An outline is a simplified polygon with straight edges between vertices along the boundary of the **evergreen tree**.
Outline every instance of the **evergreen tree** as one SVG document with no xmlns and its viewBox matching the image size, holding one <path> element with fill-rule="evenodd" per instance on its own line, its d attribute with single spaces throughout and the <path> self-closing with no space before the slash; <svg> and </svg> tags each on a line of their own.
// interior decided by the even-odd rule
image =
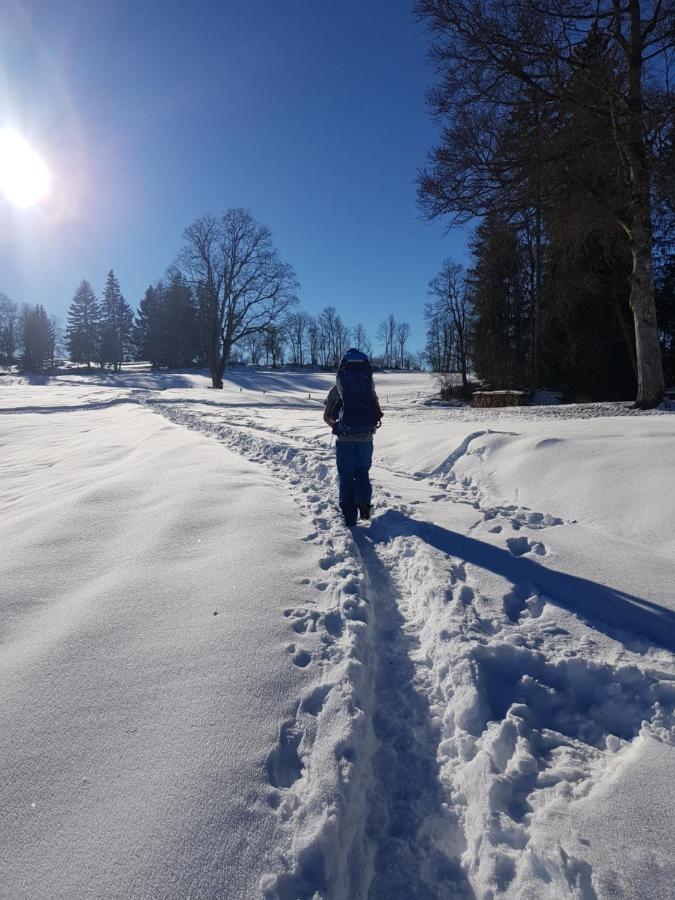
<svg viewBox="0 0 675 900">
<path fill-rule="evenodd" d="M 137 358 L 149 360 L 155 367 L 179 368 L 194 365 L 200 358 L 199 312 L 191 289 L 180 273 L 174 273 L 168 286 L 162 282 L 148 288 L 139 308 L 134 329 Z"/>
<path fill-rule="evenodd" d="M 133 322 L 133 311 L 122 295 L 118 280 L 111 269 L 107 277 L 103 294 L 100 348 L 100 360 L 102 365 L 110 364 L 114 371 L 121 371 L 121 363 L 129 354 Z"/>
<path fill-rule="evenodd" d="M 160 285 L 148 287 L 143 298 L 140 303 L 136 316 L 133 333 L 136 359 L 147 360 L 155 367 L 161 365 L 161 345 L 162 341 L 160 330 L 161 302 L 161 282 Z"/>
<path fill-rule="evenodd" d="M 92 361 L 99 358 L 99 339 L 101 319 L 101 310 L 99 302 L 89 282 L 83 280 L 76 291 L 67 313 L 67 325 L 66 340 L 71 361 L 77 363 L 86 363 L 89 369 Z"/>
<path fill-rule="evenodd" d="M 667 386 L 675 387 L 675 253 L 671 252 L 658 261 L 656 272 L 656 295 L 665 377 Z"/>
<path fill-rule="evenodd" d="M 194 365 L 199 353 L 196 309 L 192 290 L 180 273 L 174 273 L 169 284 L 164 293 L 163 311 L 164 323 L 164 346 L 163 350 L 164 364 L 172 368 L 188 367 Z"/>
<path fill-rule="evenodd" d="M 23 368 L 28 371 L 42 371 L 50 365 L 53 342 L 52 337 L 52 324 L 43 306 L 39 304 L 33 307 L 25 305 L 22 312 L 21 326 L 23 350 L 22 359 Z"/>
<path fill-rule="evenodd" d="M 477 375 L 494 389 L 512 388 L 521 389 L 527 386 L 529 351 L 529 296 L 527 288 L 527 267 L 524 249 L 516 228 L 496 215 L 489 215 L 477 229 L 471 244 L 471 248 L 475 262 L 467 277 L 469 296 L 474 312 L 474 324 L 472 336 L 472 357 Z"/>
<path fill-rule="evenodd" d="M 593 28 L 585 41 L 575 52 L 575 65 L 567 86 L 568 102 L 560 105 L 558 125 L 550 143 L 553 153 L 566 161 L 565 167 L 551 168 L 548 174 L 548 189 L 555 202 L 544 212 L 549 240 L 544 282 L 545 306 L 542 327 L 542 366 L 546 379 L 573 397 L 588 399 L 625 399 L 635 394 L 637 387 L 637 362 L 629 299 L 631 263 L 629 240 L 616 221 L 625 215 L 631 200 L 613 136 L 586 107 L 590 103 L 600 103 L 605 92 L 612 91 L 617 78 L 607 41 Z"/>
</svg>

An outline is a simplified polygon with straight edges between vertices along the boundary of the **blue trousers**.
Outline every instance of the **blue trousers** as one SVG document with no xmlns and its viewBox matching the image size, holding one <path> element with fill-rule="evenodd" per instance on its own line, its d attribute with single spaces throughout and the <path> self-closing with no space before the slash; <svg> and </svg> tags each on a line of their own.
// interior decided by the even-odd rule
<svg viewBox="0 0 675 900">
<path fill-rule="evenodd" d="M 357 518 L 357 508 L 362 505 L 370 506 L 372 497 L 372 488 L 369 477 L 369 471 L 372 463 L 373 441 L 337 441 L 336 446 L 336 459 L 339 482 L 339 503 L 348 526 L 355 525 Z"/>
</svg>

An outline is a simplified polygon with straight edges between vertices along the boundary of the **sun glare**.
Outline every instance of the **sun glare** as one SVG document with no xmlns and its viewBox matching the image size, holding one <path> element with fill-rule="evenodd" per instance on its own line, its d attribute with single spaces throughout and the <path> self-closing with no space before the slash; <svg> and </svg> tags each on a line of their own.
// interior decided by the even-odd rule
<svg viewBox="0 0 675 900">
<path fill-rule="evenodd" d="M 2 128 L 0 132 L 0 191 L 9 202 L 20 209 L 26 209 L 38 203 L 48 195 L 50 186 L 50 178 L 48 169 L 44 161 L 25 139 L 11 128 Z"/>
</svg>

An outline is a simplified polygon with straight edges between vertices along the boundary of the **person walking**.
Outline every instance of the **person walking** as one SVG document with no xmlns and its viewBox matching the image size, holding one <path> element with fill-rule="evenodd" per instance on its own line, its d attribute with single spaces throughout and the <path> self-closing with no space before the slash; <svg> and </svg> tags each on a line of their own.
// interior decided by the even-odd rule
<svg viewBox="0 0 675 900">
<path fill-rule="evenodd" d="M 323 418 L 336 436 L 336 460 L 339 484 L 339 504 L 347 526 L 352 528 L 357 522 L 357 515 L 363 520 L 370 519 L 372 502 L 372 487 L 369 476 L 373 451 L 373 435 L 380 426 L 383 414 L 373 384 L 372 366 L 366 354 L 352 348 L 343 355 L 338 368 L 336 382 L 325 399 Z"/>
</svg>

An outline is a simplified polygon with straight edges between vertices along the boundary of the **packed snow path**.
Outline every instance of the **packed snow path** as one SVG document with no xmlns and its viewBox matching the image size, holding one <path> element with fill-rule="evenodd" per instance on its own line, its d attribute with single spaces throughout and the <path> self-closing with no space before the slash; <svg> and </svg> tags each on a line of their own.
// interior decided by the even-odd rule
<svg viewBox="0 0 675 900">
<path fill-rule="evenodd" d="M 263 467 L 282 486 L 311 527 L 301 534 L 288 528 L 285 552 L 308 559 L 300 595 L 284 608 L 289 678 L 277 714 L 276 742 L 268 740 L 261 780 L 248 770 L 251 804 L 263 797 L 273 850 L 245 876 L 268 897 L 294 898 L 597 897 L 668 897 L 672 887 L 673 783 L 672 709 L 675 690 L 671 531 L 648 543 L 673 513 L 666 484 L 657 510 L 632 509 L 634 524 L 609 521 L 611 504 L 594 502 L 592 523 L 568 518 L 559 485 L 551 480 L 539 509 L 517 499 L 530 485 L 517 474 L 523 457 L 529 466 L 554 452 L 560 473 L 562 445 L 579 439 L 576 420 L 545 413 L 550 434 L 529 436 L 527 417 L 484 416 L 477 423 L 460 410 L 449 428 L 440 411 L 416 407 L 420 383 L 407 382 L 378 437 L 377 516 L 352 536 L 342 525 L 334 505 L 333 461 L 326 437 L 317 424 L 317 397 L 305 395 L 291 375 L 248 380 L 220 395 L 204 391 L 147 391 L 153 384 L 133 384 L 128 392 L 94 390 L 85 401 L 104 410 L 107 403 L 136 402 L 174 422 L 210 436 Z M 674 446 L 672 419 L 646 416 L 661 453 Z M 224 872 L 219 858 L 204 883 L 218 870 L 232 897 L 258 895 Z M 502 499 L 490 479 L 511 467 L 516 499 Z M 612 429 L 595 422 L 592 436 L 606 458 L 613 452 Z M 240 834 L 247 824 L 225 810 L 221 822 Z M 642 435 L 633 418 L 621 442 L 629 446 Z M 326 386 L 325 376 L 308 376 L 307 395 Z M 653 504 L 657 501 L 649 472 L 641 485 Z M 508 454 L 521 443 L 529 452 Z"/>
</svg>

